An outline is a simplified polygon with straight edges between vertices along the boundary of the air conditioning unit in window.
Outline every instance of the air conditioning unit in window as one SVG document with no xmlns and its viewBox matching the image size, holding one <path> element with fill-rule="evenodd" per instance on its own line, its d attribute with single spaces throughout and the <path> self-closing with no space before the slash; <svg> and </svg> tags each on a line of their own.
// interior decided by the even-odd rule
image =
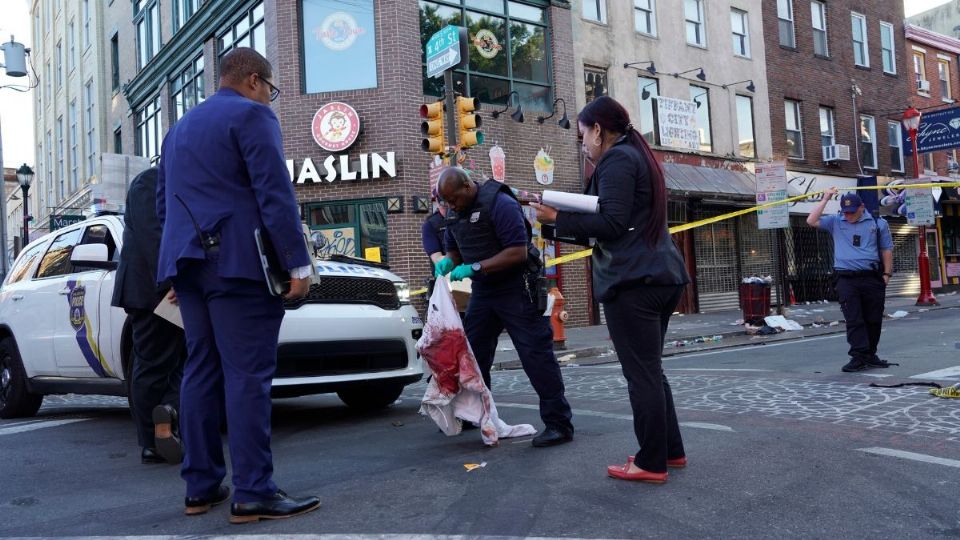
<svg viewBox="0 0 960 540">
<path fill-rule="evenodd" d="M 925 92 L 929 92 L 930 90 L 930 81 L 926 80 L 918 80 L 917 83 L 918 91 Z"/>
<path fill-rule="evenodd" d="M 842 145 L 836 144 L 834 145 L 822 146 L 823 156 L 823 162 L 850 161 L 850 149 L 849 145 Z"/>
</svg>

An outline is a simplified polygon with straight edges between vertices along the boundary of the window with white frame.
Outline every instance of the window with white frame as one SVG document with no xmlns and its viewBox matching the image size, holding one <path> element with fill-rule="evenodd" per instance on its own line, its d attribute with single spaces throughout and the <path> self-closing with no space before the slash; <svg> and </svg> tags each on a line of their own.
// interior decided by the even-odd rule
<svg viewBox="0 0 960 540">
<path fill-rule="evenodd" d="M 818 0 L 811 1 L 811 10 L 813 37 L 814 51 L 816 55 L 825 57 L 829 56 L 828 36 L 827 31 L 826 4 Z"/>
<path fill-rule="evenodd" d="M 796 48 L 793 8 L 792 0 L 777 0 L 777 11 L 778 19 L 779 41 L 780 45 L 792 48 Z"/>
<path fill-rule="evenodd" d="M 924 88 L 924 84 L 927 80 L 925 70 L 925 55 L 922 51 L 914 50 L 913 53 L 913 59 L 915 75 L 916 85 L 918 92 L 928 92 L 930 87 Z"/>
<path fill-rule="evenodd" d="M 891 162 L 891 171 L 896 172 L 904 172 L 903 148 L 901 126 L 900 122 L 888 121 L 888 139 Z"/>
<path fill-rule="evenodd" d="M 90 26 L 91 22 L 89 0 L 83 0 L 82 8 L 83 24 L 83 40 L 82 42 L 84 49 L 89 46 L 91 42 L 90 37 Z"/>
<path fill-rule="evenodd" d="M 893 24 L 881 22 L 880 27 L 882 55 L 883 69 L 884 73 L 896 74 L 895 41 L 895 32 Z"/>
<path fill-rule="evenodd" d="M 877 169 L 876 129 L 874 116 L 861 115 L 860 122 L 860 148 L 861 164 L 864 168 Z"/>
<path fill-rule="evenodd" d="M 753 115 L 753 101 L 751 97 L 742 95 L 736 95 L 736 102 L 738 133 L 738 151 L 739 155 L 749 158 L 756 158 L 755 133 Z"/>
<path fill-rule="evenodd" d="M 867 32 L 866 16 L 856 13 L 851 13 L 852 35 L 855 65 L 865 67 L 869 67 L 869 60 Z"/>
<path fill-rule="evenodd" d="M 934 153 L 924 153 L 922 155 L 924 174 L 935 174 L 935 170 Z"/>
<path fill-rule="evenodd" d="M 201 0 L 173 0 L 173 10 L 174 14 L 173 21 L 173 31 L 176 32 L 182 27 L 191 16 L 197 12 Z"/>
<path fill-rule="evenodd" d="M 71 21 L 68 26 L 67 38 L 68 42 L 68 63 L 67 67 L 69 73 L 76 67 L 75 38 L 75 29 L 73 21 Z"/>
<path fill-rule="evenodd" d="M 657 35 L 656 19 L 655 0 L 634 0 L 635 28 L 637 32 L 654 36 Z"/>
<path fill-rule="evenodd" d="M 696 128 L 699 133 L 700 151 L 705 152 L 712 152 L 712 145 L 711 122 L 709 92 L 709 88 L 693 85 L 689 85 L 690 100 L 696 103 Z"/>
<path fill-rule="evenodd" d="M 602 23 L 606 23 L 606 5 L 605 7 L 606 0 L 583 0 L 583 18 L 593 21 Z"/>
<path fill-rule="evenodd" d="M 704 29 L 704 17 L 703 0 L 684 0 L 684 7 L 686 34 L 687 43 L 691 45 L 702 47 L 706 47 L 706 37 Z"/>
<path fill-rule="evenodd" d="M 218 53 L 220 57 L 236 47 L 249 47 L 253 48 L 262 55 L 266 56 L 266 45 L 264 15 L 264 7 L 263 2 L 259 2 L 231 24 L 221 36 L 219 40 Z"/>
<path fill-rule="evenodd" d="M 77 103 L 75 99 L 69 103 L 68 109 L 69 127 L 70 163 L 70 193 L 74 192 L 78 188 L 79 172 L 78 135 L 77 124 L 78 118 Z"/>
<path fill-rule="evenodd" d="M 745 57 L 750 57 L 750 45 L 748 27 L 748 15 L 746 11 L 733 8 L 731 10 L 731 19 L 733 50 L 735 55 Z"/>
<path fill-rule="evenodd" d="M 88 179 L 94 175 L 96 170 L 96 156 L 97 150 L 96 127 L 97 118 L 95 114 L 95 92 L 93 80 L 91 79 L 85 84 L 85 119 L 84 119 L 86 131 L 86 166 L 85 175 Z"/>
<path fill-rule="evenodd" d="M 51 75 L 51 65 L 49 61 L 46 61 L 44 68 L 45 83 L 44 92 L 44 99 L 47 104 L 51 103 L 50 100 L 52 84 Z"/>
<path fill-rule="evenodd" d="M 795 158 L 803 158 L 804 154 L 802 136 L 800 102 L 789 99 L 785 101 L 785 124 L 787 153 L 788 157 Z"/>
<path fill-rule="evenodd" d="M 137 155 L 144 157 L 152 158 L 159 155 L 161 146 L 161 113 L 160 96 L 158 95 L 148 101 L 139 109 L 135 113 L 135 144 Z"/>
<path fill-rule="evenodd" d="M 821 143 L 821 146 L 831 146 L 835 144 L 835 134 L 834 113 L 833 108 L 820 106 L 819 109 L 819 116 Z"/>
<path fill-rule="evenodd" d="M 47 181 L 46 189 L 47 191 L 47 197 L 48 201 L 53 201 L 54 175 L 53 138 L 51 130 L 47 130 L 46 135 L 47 156 L 45 166 Z"/>
<path fill-rule="evenodd" d="M 656 97 L 659 96 L 659 83 L 658 79 L 647 77 L 638 77 L 639 110 L 640 114 L 639 129 L 641 134 L 647 141 L 651 145 L 659 144 L 659 139 L 655 119 L 654 109 L 656 106 Z"/>
<path fill-rule="evenodd" d="M 159 0 L 136 0 L 134 4 L 134 25 L 136 25 L 138 69 L 144 68 L 159 51 L 161 43 L 161 22 Z"/>
<path fill-rule="evenodd" d="M 63 116 L 59 115 L 56 122 L 57 152 L 58 165 L 57 169 L 59 189 L 58 192 L 58 201 L 65 197 L 65 183 L 66 179 L 65 160 L 64 132 L 63 123 Z"/>
<path fill-rule="evenodd" d="M 55 63 L 56 71 L 56 87 L 58 92 L 62 88 L 63 80 L 63 60 L 62 41 L 58 41 L 56 47 Z"/>
<path fill-rule="evenodd" d="M 950 81 L 950 61 L 948 58 L 938 57 L 938 73 L 940 82 L 941 98 L 944 100 L 948 101 L 952 100 L 952 89 Z"/>
</svg>

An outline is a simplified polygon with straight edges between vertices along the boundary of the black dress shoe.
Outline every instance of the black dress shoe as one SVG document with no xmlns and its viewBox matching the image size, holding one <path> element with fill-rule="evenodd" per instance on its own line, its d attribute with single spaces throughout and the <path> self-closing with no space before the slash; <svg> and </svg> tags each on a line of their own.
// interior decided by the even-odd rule
<svg viewBox="0 0 960 540">
<path fill-rule="evenodd" d="M 144 464 L 165 464 L 168 462 L 163 457 L 158 454 L 154 448 L 143 448 L 141 454 L 141 462 Z"/>
<path fill-rule="evenodd" d="M 182 462 L 183 458 L 183 447 L 182 442 L 178 435 L 177 422 L 177 412 L 171 405 L 157 405 L 152 412 L 152 418 L 154 425 L 156 450 L 169 464 L 178 464 Z"/>
<path fill-rule="evenodd" d="M 272 498 L 264 501 L 252 503 L 233 503 L 231 507 L 230 523 L 237 524 L 256 522 L 262 519 L 283 519 L 307 513 L 320 507 L 320 502 L 317 497 L 311 496 L 295 499 L 288 496 L 283 491 L 279 490 Z"/>
<path fill-rule="evenodd" d="M 573 434 L 570 432 L 550 427 L 532 440 L 532 445 L 535 447 L 546 447 L 553 446 L 570 442 L 573 440 Z"/>
<path fill-rule="evenodd" d="M 203 497 L 185 497 L 185 515 L 199 515 L 208 512 L 212 507 L 226 502 L 230 496 L 230 487 L 220 485 L 214 494 Z"/>
</svg>

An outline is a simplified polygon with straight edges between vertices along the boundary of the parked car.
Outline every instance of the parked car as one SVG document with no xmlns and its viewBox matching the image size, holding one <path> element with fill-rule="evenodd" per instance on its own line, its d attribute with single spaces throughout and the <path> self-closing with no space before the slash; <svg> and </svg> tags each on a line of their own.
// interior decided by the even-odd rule
<svg viewBox="0 0 960 540">
<path fill-rule="evenodd" d="M 60 229 L 32 242 L 20 253 L 0 288 L 0 418 L 31 417 L 40 408 L 44 395 L 72 393 L 128 396 L 132 344 L 130 327 L 124 310 L 110 306 L 124 227 L 122 216 L 100 216 Z M 276 398 L 335 392 L 347 406 L 366 409 L 382 408 L 396 401 L 405 386 L 423 378 L 423 365 L 414 345 L 422 332 L 422 321 L 410 303 L 407 284 L 383 266 L 342 258 L 318 262 L 319 284 L 313 284 L 306 299 L 287 303 L 279 338 L 278 365 L 271 394 Z"/>
</svg>

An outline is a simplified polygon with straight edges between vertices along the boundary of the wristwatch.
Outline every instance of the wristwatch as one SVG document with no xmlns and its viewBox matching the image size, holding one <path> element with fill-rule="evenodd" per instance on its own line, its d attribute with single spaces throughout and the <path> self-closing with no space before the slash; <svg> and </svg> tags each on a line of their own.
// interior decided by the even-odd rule
<svg viewBox="0 0 960 540">
<path fill-rule="evenodd" d="M 892 277 L 893 274 L 891 273 L 885 273 L 887 272 L 883 273 L 883 276 L 888 277 Z"/>
<path fill-rule="evenodd" d="M 471 265 L 472 272 L 477 273 L 481 273 L 481 267 L 482 269 L 480 262 L 476 262 Z"/>
</svg>

